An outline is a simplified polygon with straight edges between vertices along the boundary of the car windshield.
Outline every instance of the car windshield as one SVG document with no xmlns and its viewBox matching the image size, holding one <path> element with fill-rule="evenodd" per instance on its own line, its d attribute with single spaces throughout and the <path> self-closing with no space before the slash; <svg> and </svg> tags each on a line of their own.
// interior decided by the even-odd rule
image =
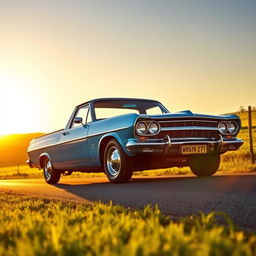
<svg viewBox="0 0 256 256">
<path fill-rule="evenodd" d="M 97 121 L 98 120 L 99 120 L 119 115 L 131 113 L 143 114 L 154 115 L 166 113 L 168 113 L 168 110 L 161 105 L 160 103 L 156 101 L 144 100 L 116 100 L 110 99 L 112 100 L 103 100 L 94 102 L 94 107 Z"/>
</svg>

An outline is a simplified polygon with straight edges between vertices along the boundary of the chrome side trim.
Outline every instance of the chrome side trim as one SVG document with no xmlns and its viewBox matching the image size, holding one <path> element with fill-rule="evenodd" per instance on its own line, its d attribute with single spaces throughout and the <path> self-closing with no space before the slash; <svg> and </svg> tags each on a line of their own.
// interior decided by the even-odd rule
<svg viewBox="0 0 256 256">
<path fill-rule="evenodd" d="M 129 126 L 115 129 L 109 131 L 101 132 L 89 135 L 74 139 L 63 142 L 54 143 L 54 144 L 43 147 L 38 148 L 33 150 L 27 151 L 29 152 L 33 152 L 38 150 L 42 150 L 43 149 L 52 147 L 57 146 L 63 145 L 69 143 L 73 143 L 80 140 L 86 140 L 88 138 L 104 134 L 113 132 L 126 129 L 130 127 L 127 127 Z"/>
<path fill-rule="evenodd" d="M 172 131 L 179 130 L 177 131 L 184 130 L 200 130 L 215 131 L 219 131 L 219 129 L 214 127 L 209 127 L 193 126 L 190 126 L 186 127 L 161 127 L 161 131 Z"/>
<path fill-rule="evenodd" d="M 84 137 L 82 137 L 74 139 L 68 141 L 62 142 L 56 145 L 62 145 L 70 143 L 74 143 L 80 141 L 84 141 L 89 137 L 86 136 Z"/>
<path fill-rule="evenodd" d="M 39 144 L 40 144 L 51 141 L 56 140 L 55 138 L 50 138 L 46 139 L 42 141 L 36 142 L 35 140 L 35 144 L 33 141 L 33 146 L 35 146 Z"/>
<path fill-rule="evenodd" d="M 36 140 L 43 137 L 56 133 L 57 134 L 59 132 L 64 131 L 64 129 L 60 129 L 55 131 L 39 136 L 34 138 L 33 140 Z"/>
<path fill-rule="evenodd" d="M 89 135 L 86 137 L 88 138 L 100 135 L 113 132 L 126 129 L 130 127 L 128 125 L 127 127 L 123 127 L 115 129 L 114 129 L 107 131 L 96 133 Z"/>
</svg>

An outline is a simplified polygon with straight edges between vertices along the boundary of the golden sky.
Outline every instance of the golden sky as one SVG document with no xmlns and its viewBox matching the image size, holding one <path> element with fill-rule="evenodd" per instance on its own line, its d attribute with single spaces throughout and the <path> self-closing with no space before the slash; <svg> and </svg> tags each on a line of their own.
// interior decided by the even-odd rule
<svg viewBox="0 0 256 256">
<path fill-rule="evenodd" d="M 74 107 L 81 103 L 94 98 L 105 97 L 129 97 L 152 98 L 160 101 L 172 112 L 187 109 L 197 113 L 221 114 L 238 110 L 240 106 L 256 105 L 256 2 L 252 0 L 238 1 L 205 0 L 169 1 L 160 0 L 128 1 L 56 1 L 18 1 L 0 1 L 0 134 L 35 132 L 47 132 L 64 127 Z"/>
</svg>

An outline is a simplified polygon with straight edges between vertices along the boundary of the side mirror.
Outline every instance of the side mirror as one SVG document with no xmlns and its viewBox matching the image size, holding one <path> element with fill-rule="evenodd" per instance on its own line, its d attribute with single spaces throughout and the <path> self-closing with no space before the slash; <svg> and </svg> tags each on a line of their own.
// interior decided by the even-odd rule
<svg viewBox="0 0 256 256">
<path fill-rule="evenodd" d="M 75 117 L 74 119 L 74 123 L 77 124 L 82 124 L 83 120 L 81 117 Z"/>
</svg>

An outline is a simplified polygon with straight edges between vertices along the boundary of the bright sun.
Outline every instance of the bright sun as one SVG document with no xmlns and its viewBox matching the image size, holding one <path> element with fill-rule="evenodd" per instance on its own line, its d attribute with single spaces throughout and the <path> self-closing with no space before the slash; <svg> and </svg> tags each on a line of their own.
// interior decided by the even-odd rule
<svg viewBox="0 0 256 256">
<path fill-rule="evenodd" d="M 29 99 L 29 94 L 28 92 L 29 84 L 22 79 L 16 79 L 12 77 L 5 75 L 1 74 L 0 79 L 0 86 L 1 90 L 0 97 L 0 135 L 16 133 L 22 133 L 27 132 L 32 130 L 28 121 L 28 117 L 34 112 L 33 108 Z"/>
</svg>

